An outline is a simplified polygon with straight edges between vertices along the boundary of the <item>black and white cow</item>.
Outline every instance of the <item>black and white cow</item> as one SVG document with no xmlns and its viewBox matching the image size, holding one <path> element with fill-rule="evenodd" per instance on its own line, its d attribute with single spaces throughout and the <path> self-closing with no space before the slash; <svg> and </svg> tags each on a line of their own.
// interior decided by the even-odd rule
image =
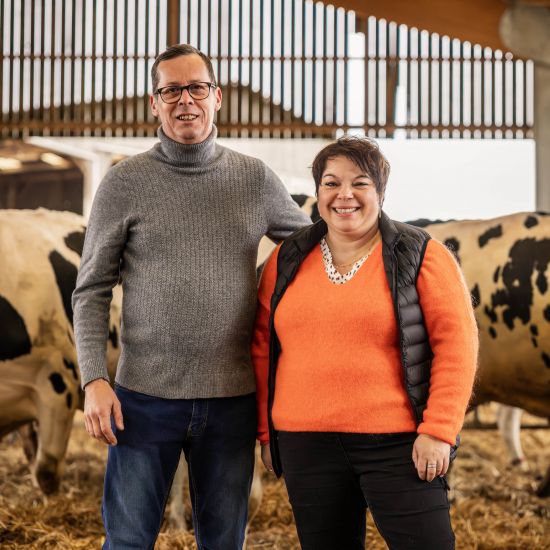
<svg viewBox="0 0 550 550">
<path fill-rule="evenodd" d="M 84 219 L 74 213 L 40 210 L 0 210 L 0 304 L 0 436 L 23 426 L 25 452 L 30 459 L 33 477 L 44 493 L 49 494 L 57 490 L 75 410 L 83 405 L 72 325 L 71 295 L 74 289 L 84 238 Z M 112 302 L 108 352 L 109 371 L 114 375 L 119 354 L 118 341 L 121 295 L 116 288 Z"/>
</svg>

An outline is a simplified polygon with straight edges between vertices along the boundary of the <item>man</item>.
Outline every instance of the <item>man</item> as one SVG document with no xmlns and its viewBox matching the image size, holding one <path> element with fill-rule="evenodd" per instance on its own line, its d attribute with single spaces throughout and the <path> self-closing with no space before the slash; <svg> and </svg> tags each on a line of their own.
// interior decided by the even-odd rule
<svg viewBox="0 0 550 550">
<path fill-rule="evenodd" d="M 264 233 L 277 241 L 310 222 L 294 203 L 278 178 L 260 161 L 216 144 L 215 112 L 221 108 L 222 94 L 216 83 L 210 59 L 190 45 L 176 45 L 159 55 L 152 68 L 151 110 L 160 121 L 159 142 L 152 149 L 116 165 L 106 175 L 97 192 L 91 212 L 76 289 L 73 296 L 74 322 L 82 384 L 85 389 L 85 421 L 88 434 L 110 445 L 105 480 L 102 512 L 106 532 L 105 549 L 153 548 L 161 523 L 170 486 L 182 449 L 188 461 L 195 534 L 199 548 L 218 550 L 242 548 L 246 523 L 248 495 L 252 477 L 256 428 L 255 387 L 249 349 L 256 302 L 255 262 L 258 243 Z M 120 278 L 123 284 L 122 347 L 114 392 L 109 385 L 105 357 L 111 290 Z"/>
</svg>

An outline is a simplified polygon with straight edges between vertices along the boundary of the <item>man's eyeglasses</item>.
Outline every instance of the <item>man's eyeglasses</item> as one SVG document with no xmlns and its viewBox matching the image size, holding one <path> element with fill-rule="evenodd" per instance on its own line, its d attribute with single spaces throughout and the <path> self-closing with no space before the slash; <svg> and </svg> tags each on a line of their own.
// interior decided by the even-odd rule
<svg viewBox="0 0 550 550">
<path fill-rule="evenodd" d="M 185 86 L 167 86 L 158 89 L 155 93 L 159 95 L 164 102 L 169 104 L 178 102 L 180 99 L 184 90 L 187 90 L 192 99 L 199 100 L 205 99 L 209 96 L 211 88 L 216 88 L 216 85 L 208 82 L 195 82 Z"/>
</svg>

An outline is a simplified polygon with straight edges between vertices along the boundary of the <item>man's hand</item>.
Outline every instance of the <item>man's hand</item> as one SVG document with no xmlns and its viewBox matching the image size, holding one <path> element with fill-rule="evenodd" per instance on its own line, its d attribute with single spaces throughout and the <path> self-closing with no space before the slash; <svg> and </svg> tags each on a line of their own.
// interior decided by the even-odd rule
<svg viewBox="0 0 550 550">
<path fill-rule="evenodd" d="M 412 458 L 418 473 L 419 478 L 431 482 L 436 476 L 445 475 L 449 467 L 450 457 L 450 444 L 426 434 L 420 434 L 416 439 L 413 446 Z"/>
<path fill-rule="evenodd" d="M 262 445 L 261 446 L 261 455 L 262 461 L 265 467 L 270 473 L 274 473 L 272 462 L 270 449 L 270 445 L 268 444 L 264 444 Z"/>
<path fill-rule="evenodd" d="M 113 390 L 107 381 L 103 379 L 98 379 L 91 382 L 85 386 L 85 396 L 84 413 L 86 429 L 89 435 L 109 445 L 117 445 L 117 440 L 111 428 L 111 415 L 113 415 L 117 429 L 122 430 L 124 429 L 122 412 L 120 402 Z"/>
</svg>

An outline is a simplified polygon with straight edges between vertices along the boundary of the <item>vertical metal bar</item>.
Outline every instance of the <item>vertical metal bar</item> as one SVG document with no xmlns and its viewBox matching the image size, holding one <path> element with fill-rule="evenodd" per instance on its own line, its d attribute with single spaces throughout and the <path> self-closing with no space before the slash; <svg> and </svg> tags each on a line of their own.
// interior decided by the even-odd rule
<svg viewBox="0 0 550 550">
<path fill-rule="evenodd" d="M 522 94 L 522 125 L 527 128 L 527 60 L 523 59 L 522 70 L 523 68 L 522 77 L 523 75 L 522 84 L 523 91 Z M 527 137 L 525 133 L 524 132 L 524 137 Z M 525 132 L 528 130 L 525 127 Z"/>
<path fill-rule="evenodd" d="M 34 111 L 34 76 L 35 70 L 34 70 L 36 61 L 35 60 L 35 19 L 36 3 L 31 1 L 31 23 L 30 50 L 30 83 L 29 81 L 30 91 L 29 116 L 31 120 L 35 120 Z M 37 132 L 35 130 L 31 130 L 28 135 L 33 135 Z M 3 8 L 2 10 L 2 16 L 3 14 Z M 0 25 L 1 26 L 3 29 L 3 25 Z M 0 81 L 2 80 L 0 77 Z"/>
<path fill-rule="evenodd" d="M 114 0 L 113 13 L 113 63 L 112 70 L 113 86 L 111 106 L 111 122 L 115 135 L 116 135 L 118 128 L 116 128 L 119 123 L 118 111 L 117 106 L 118 106 L 117 93 L 117 78 L 118 72 L 117 68 L 118 62 L 118 0 Z M 157 33 L 157 46 L 158 44 L 158 31 Z M 157 18 L 157 26 L 158 24 L 158 16 Z"/>
<path fill-rule="evenodd" d="M 66 51 L 65 42 L 67 37 L 66 28 L 66 2 L 61 1 L 61 16 L 61 59 L 60 82 L 60 96 L 59 119 L 65 124 L 65 58 Z M 66 130 L 64 129 L 58 133 L 66 136 Z"/>
<path fill-rule="evenodd" d="M 411 35 L 411 30 L 409 26 L 407 26 L 406 35 L 406 51 L 407 63 L 406 61 L 407 68 L 406 87 L 407 107 L 407 111 L 406 124 L 409 128 L 406 133 L 407 137 L 411 136 L 410 126 L 412 125 L 412 93 L 411 95 L 412 87 L 412 80 L 411 76 L 412 68 Z"/>
<path fill-rule="evenodd" d="M 433 108 L 432 85 L 433 79 L 432 71 L 433 60 L 433 52 L 432 45 L 433 37 L 431 33 L 428 36 L 428 95 L 428 124 L 431 128 L 429 132 L 429 137 L 432 137 L 433 127 L 433 118 L 432 114 Z"/>
<path fill-rule="evenodd" d="M 91 61 L 92 65 L 91 80 L 91 121 L 92 135 L 97 135 L 95 130 L 96 118 L 96 85 L 95 87 L 96 79 L 96 43 L 97 35 L 96 37 L 97 23 L 97 6 L 95 2 L 92 2 L 92 54 Z"/>
<path fill-rule="evenodd" d="M 150 21 L 149 16 L 150 0 L 145 0 L 145 47 L 144 70 L 144 83 L 143 106 L 143 121 L 144 125 L 149 122 L 149 103 L 148 99 L 149 79 L 149 63 L 150 47 L 149 43 L 150 39 L 149 29 Z M 149 131 L 148 129 L 144 131 L 144 135 L 149 135 Z"/>
<path fill-rule="evenodd" d="M 81 41 L 81 85 L 80 94 L 79 121 L 83 123 L 85 119 L 85 76 L 86 42 L 85 44 L 86 36 L 86 0 L 82 0 L 81 27 L 82 38 Z M 82 123 L 76 134 L 82 134 L 83 130 L 83 125 Z"/>
<path fill-rule="evenodd" d="M 243 123 L 242 110 L 242 72 L 243 40 L 243 1 L 239 0 L 238 38 L 238 72 L 237 95 L 237 122 L 240 127 Z M 241 138 L 244 135 L 241 129 L 238 134 Z"/>
<path fill-rule="evenodd" d="M 137 114 L 138 110 L 138 50 L 139 28 L 143 26 L 138 23 L 139 7 L 139 0 L 135 0 L 134 9 L 134 25 L 135 29 L 134 34 L 134 48 L 133 55 L 134 53 L 133 74 L 134 85 L 133 94 L 133 108 L 132 115 L 133 129 L 130 134 L 133 136 L 137 135 L 138 118 Z"/>
<path fill-rule="evenodd" d="M 312 45 L 312 123 L 315 124 L 316 122 L 316 76 L 317 42 L 317 6 L 314 1 L 312 4 L 313 13 L 312 38 L 313 38 Z"/>
<path fill-rule="evenodd" d="M 207 54 L 210 58 L 212 54 L 212 0 L 208 0 L 208 9 L 207 30 L 208 36 L 207 47 L 208 49 Z M 253 0 L 250 0 L 252 6 Z M 216 77 L 220 77 L 217 74 Z"/>
<path fill-rule="evenodd" d="M 295 23 L 296 15 L 296 4 L 295 0 L 291 0 L 291 5 L 291 68 L 291 73 L 290 88 L 291 92 L 290 103 L 290 123 L 294 126 L 295 118 L 295 72 L 296 68 L 295 64 L 296 52 L 296 27 Z M 291 138 L 295 138 L 295 132 L 293 129 L 290 134 Z"/>
<path fill-rule="evenodd" d="M 280 33 L 280 81 L 280 111 L 279 122 L 280 128 L 279 137 L 284 137 L 283 132 L 283 124 L 286 120 L 286 115 L 284 106 L 285 92 L 285 33 Z M 285 8 L 285 0 L 281 0 L 280 5 L 281 12 L 280 15 L 280 19 L 281 29 L 284 29 L 285 20 L 284 22 Z"/>
<path fill-rule="evenodd" d="M 101 122 L 106 122 L 106 71 L 107 49 L 107 35 L 108 31 L 107 24 L 107 0 L 103 0 L 103 18 L 102 63 L 102 71 L 101 106 Z M 101 137 L 106 135 L 106 129 L 102 129 L 100 132 Z"/>
<path fill-rule="evenodd" d="M 514 128 L 517 123 L 517 119 L 516 115 L 517 111 L 516 99 L 516 70 L 517 60 L 513 59 L 512 62 L 512 124 Z M 512 133 L 514 139 L 517 137 L 517 131 L 514 129 Z"/>
<path fill-rule="evenodd" d="M 375 90 L 374 94 L 375 104 L 375 121 L 376 131 L 375 135 L 379 137 L 380 119 L 380 112 L 379 91 L 380 69 L 379 65 L 380 61 L 380 28 L 381 24 L 382 24 L 380 20 L 376 20 L 375 25 L 375 65 L 374 63 L 375 71 L 374 79 L 375 87 L 374 85 Z M 368 110 L 366 113 L 366 120 L 368 120 Z M 368 81 L 366 84 L 368 85 Z"/>
<path fill-rule="evenodd" d="M 156 0 L 156 27 L 155 50 L 155 58 L 159 56 L 160 50 L 160 4 L 159 0 Z M 115 5 L 116 3 L 119 0 L 115 0 Z"/>
<path fill-rule="evenodd" d="M 442 104 L 443 96 L 443 59 L 442 48 L 443 42 L 442 37 L 443 36 L 439 35 L 438 40 L 438 126 L 442 126 L 442 120 L 443 108 Z M 439 137 L 440 135 L 440 131 L 439 129 L 436 135 Z"/>
<path fill-rule="evenodd" d="M 21 0 L 20 25 L 20 33 L 19 56 L 19 100 L 18 123 L 24 123 L 24 110 L 23 106 L 24 96 L 24 49 L 25 43 L 24 39 L 25 21 L 25 1 Z M 23 135 L 24 130 L 21 124 L 19 132 Z"/>
<path fill-rule="evenodd" d="M 305 123 L 306 95 L 306 34 L 307 30 L 306 19 L 306 4 L 305 0 L 301 0 L 302 2 L 302 46 L 301 44 L 302 59 L 301 74 L 302 72 L 301 85 L 301 113 L 302 123 Z M 302 131 L 300 131 L 300 137 L 303 137 Z"/>
<path fill-rule="evenodd" d="M 14 111 L 13 107 L 14 83 L 13 79 L 14 67 L 14 35 L 15 17 L 14 15 L 15 11 L 14 0 L 11 0 L 10 11 L 10 38 L 9 61 L 9 69 L 8 92 L 8 125 L 13 124 Z"/>
<path fill-rule="evenodd" d="M 501 62 L 502 72 L 501 76 L 502 84 L 502 119 L 503 133 L 503 137 L 506 137 L 505 131 L 506 123 L 506 65 L 506 61 L 504 52 L 501 52 Z"/>
<path fill-rule="evenodd" d="M 44 68 L 45 33 L 45 0 L 42 0 L 41 7 L 41 35 L 40 56 L 41 54 L 40 63 L 40 120 L 43 121 L 44 119 Z"/>
<path fill-rule="evenodd" d="M 221 27 L 223 19 L 222 18 L 222 0 L 218 0 L 217 35 L 217 72 L 218 84 L 221 85 L 221 59 L 222 55 L 221 42 Z"/>
<path fill-rule="evenodd" d="M 123 38 L 123 95 L 122 110 L 123 136 L 128 136 L 127 116 L 128 114 L 128 89 L 127 85 L 128 81 L 128 8 L 128 0 L 124 0 L 124 15 Z"/>
<path fill-rule="evenodd" d="M 471 90 L 470 97 L 470 124 L 471 128 L 472 136 L 474 136 L 475 119 L 475 90 L 476 92 L 475 83 L 475 63 L 474 50 L 474 46 L 471 42 L 470 47 L 470 86 Z"/>
<path fill-rule="evenodd" d="M 228 29 L 227 42 L 228 46 L 227 53 L 228 81 L 227 90 L 228 88 L 228 122 L 230 126 L 233 121 L 233 109 L 232 107 L 233 91 L 231 76 L 232 76 L 232 25 L 233 27 L 232 16 L 233 0 L 228 0 L 228 23 L 227 27 Z"/>
<path fill-rule="evenodd" d="M 253 28 L 254 16 L 254 0 L 249 0 L 249 49 L 248 53 L 249 61 L 249 69 L 248 80 L 249 84 L 248 89 L 248 110 L 247 121 L 250 127 L 253 123 L 253 118 L 252 114 L 253 110 L 253 66 L 254 44 L 253 36 L 254 36 Z M 248 132 L 248 137 L 252 137 L 252 131 L 250 128 Z M 260 93 L 258 101 L 262 100 Z"/>
<path fill-rule="evenodd" d="M 200 51 L 201 47 L 201 43 L 202 17 L 201 19 L 202 13 L 202 3 L 198 1 L 197 10 L 197 23 L 198 27 L 197 34 L 197 47 Z"/>
<path fill-rule="evenodd" d="M 76 116 L 75 109 L 75 91 L 76 77 L 75 73 L 76 57 L 76 0 L 73 0 L 72 4 L 71 21 L 71 78 L 70 101 L 70 111 L 69 116 L 71 124 L 74 125 L 75 120 Z M 74 126 L 72 127 L 69 135 L 74 135 Z"/>
<path fill-rule="evenodd" d="M 454 39 L 450 38 L 449 41 L 449 89 L 450 93 L 449 102 L 449 125 L 450 129 L 449 132 L 451 138 L 453 132 L 452 128 L 454 127 L 454 103 L 455 99 L 454 86 Z"/>
<path fill-rule="evenodd" d="M 338 57 L 339 53 L 338 42 L 338 19 L 339 21 L 338 12 L 338 8 L 334 5 L 333 10 L 334 25 L 333 28 L 334 37 L 333 35 L 333 103 L 332 124 L 336 126 L 338 118 L 337 116 L 338 110 Z"/>
<path fill-rule="evenodd" d="M 56 60 L 55 51 L 56 25 L 56 0 L 52 0 L 51 9 L 52 7 L 51 20 L 50 45 L 50 96 L 49 119 L 49 123 L 54 123 L 56 118 L 55 107 L 55 58 Z M 50 130 L 50 135 L 59 133 L 50 129 Z"/>
<path fill-rule="evenodd" d="M 485 51 L 484 47 L 481 47 L 481 107 L 481 116 L 482 138 L 486 137 L 485 136 L 485 129 L 484 131 L 485 123 Z"/>
<path fill-rule="evenodd" d="M 491 56 L 490 60 L 491 66 L 491 122 L 490 120 L 491 126 L 496 126 L 496 119 L 497 121 L 496 112 L 496 63 L 495 50 L 491 50 Z M 482 52 L 486 51 L 482 49 Z M 491 134 L 493 131 L 491 129 Z M 482 54 L 485 55 L 485 53 Z"/>
<path fill-rule="evenodd" d="M 327 69 L 327 64 L 326 60 L 327 56 L 327 35 L 328 31 L 327 18 L 327 7 L 326 3 L 323 3 L 323 9 L 322 13 L 323 19 L 323 55 L 322 68 L 323 74 L 322 97 L 322 122 L 323 126 L 326 125 L 327 97 L 327 79 L 326 75 Z"/>
<path fill-rule="evenodd" d="M 186 0 L 187 4 L 187 27 L 186 42 L 190 45 L 192 41 L 191 38 L 191 29 L 192 9 L 191 4 L 192 0 Z M 177 43 L 175 42 L 171 42 L 170 45 Z M 177 16 L 179 17 L 179 11 Z"/>
<path fill-rule="evenodd" d="M 460 131 L 460 137 L 464 137 L 463 123 L 464 119 L 464 92 L 463 88 L 464 80 L 464 50 L 463 43 L 464 42 L 460 41 L 459 56 L 460 56 L 459 65 L 459 124 L 461 128 Z"/>
<path fill-rule="evenodd" d="M 3 90 L 4 74 L 4 42 L 3 35 L 0 39 L 2 41 L 0 45 L 0 138 L 4 137 L 5 133 L 5 120 L 3 104 L 4 98 Z M 4 0 L 0 0 L 0 28 L 5 30 L 4 21 Z M 31 47 L 31 76 L 32 74 L 32 56 L 33 52 Z M 31 35 L 32 33 L 32 21 L 31 23 Z M 30 108 L 32 109 L 32 100 Z M 32 89 L 32 83 L 31 85 L 31 91 Z"/>
<path fill-rule="evenodd" d="M 270 83 L 269 106 L 269 123 L 271 127 L 273 126 L 274 114 L 274 107 L 273 103 L 274 91 L 274 45 L 275 47 L 274 39 L 274 15 L 275 17 L 274 8 L 274 0 L 271 0 L 270 5 Z M 273 138 L 273 133 L 271 130 L 269 133 L 269 137 Z"/>
<path fill-rule="evenodd" d="M 344 66 L 344 84 L 343 88 L 344 92 L 344 124 L 347 130 L 349 124 L 348 99 L 347 91 L 348 87 L 349 67 L 348 68 L 349 60 L 349 24 L 348 15 L 347 11 L 344 11 L 344 59 L 345 57 Z"/>
</svg>

